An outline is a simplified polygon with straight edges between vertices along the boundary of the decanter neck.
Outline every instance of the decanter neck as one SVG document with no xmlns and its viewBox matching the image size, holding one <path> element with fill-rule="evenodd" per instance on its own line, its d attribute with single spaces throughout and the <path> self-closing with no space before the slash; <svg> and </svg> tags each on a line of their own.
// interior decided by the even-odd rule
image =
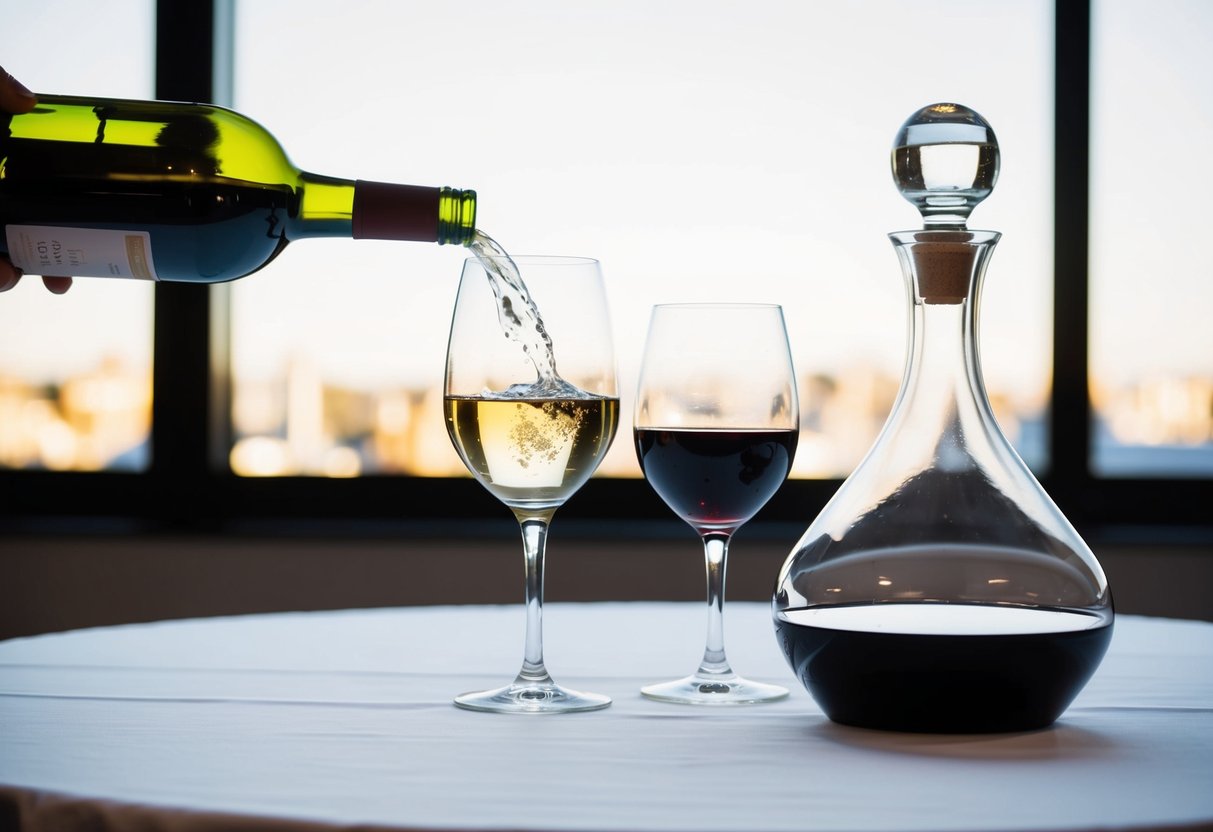
<svg viewBox="0 0 1213 832">
<path fill-rule="evenodd" d="M 902 385 L 888 426 L 911 445 L 934 440 L 934 449 L 919 448 L 934 458 L 934 465 L 970 467 L 972 454 L 983 455 L 977 446 L 1000 441 L 982 378 L 978 345 L 979 300 L 986 264 L 1000 236 L 996 232 L 948 231 L 910 231 L 891 234 L 906 280 L 909 309 L 907 360 Z"/>
</svg>

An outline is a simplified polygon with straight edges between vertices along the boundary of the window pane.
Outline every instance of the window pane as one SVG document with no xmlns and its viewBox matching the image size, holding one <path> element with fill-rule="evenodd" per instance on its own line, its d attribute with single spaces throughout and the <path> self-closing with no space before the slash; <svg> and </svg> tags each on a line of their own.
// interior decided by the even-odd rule
<svg viewBox="0 0 1213 832">
<path fill-rule="evenodd" d="M 983 366 L 1004 426 L 1032 462 L 1041 463 L 1050 356 L 1052 79 L 1052 5 L 1045 0 L 824 3 L 615 0 L 588 4 L 543 0 L 526 8 L 484 0 L 417 7 L 382 1 L 336 7 L 316 0 L 257 0 L 237 9 L 235 106 L 269 126 L 300 167 L 328 175 L 474 188 L 480 193 L 479 226 L 513 252 L 590 255 L 602 259 L 610 288 L 627 424 L 649 309 L 658 302 L 748 300 L 784 304 L 799 374 L 805 418 L 796 476 L 835 476 L 848 472 L 870 445 L 898 389 L 905 349 L 904 287 L 887 232 L 921 226 L 917 212 L 896 194 L 888 168 L 891 141 L 902 121 L 924 104 L 954 99 L 976 108 L 994 125 L 1003 149 L 1003 181 L 973 224 L 1004 231 L 984 297 Z M 447 332 L 463 251 L 422 245 L 308 241 L 292 246 L 270 268 L 233 288 L 235 468 L 240 473 L 397 471 L 441 475 L 464 472 L 446 438 L 439 403 Z M 627 429 L 601 470 L 615 474 L 638 474 Z"/>
<path fill-rule="evenodd" d="M 75 470 L 140 470 L 147 466 L 151 392 L 152 286 L 141 282 L 80 278 L 66 296 L 52 296 L 37 277 L 26 277 L 18 287 L 0 297 L 0 467 Z M 35 92 L 145 98 L 153 94 L 153 3 L 149 0 L 42 0 L 38 2 L 8 4 L 3 13 L 4 67 Z"/>
<path fill-rule="evenodd" d="M 1093 467 L 1104 475 L 1208 476 L 1213 473 L 1213 286 L 1208 254 L 1201 249 L 1213 217 L 1208 195 L 1213 192 L 1213 170 L 1207 158 L 1213 143 L 1213 56 L 1208 47 L 1213 34 L 1213 6 L 1202 0 L 1103 0 L 1093 6 L 1091 238 L 1091 355 L 1092 397 L 1095 411 Z"/>
</svg>

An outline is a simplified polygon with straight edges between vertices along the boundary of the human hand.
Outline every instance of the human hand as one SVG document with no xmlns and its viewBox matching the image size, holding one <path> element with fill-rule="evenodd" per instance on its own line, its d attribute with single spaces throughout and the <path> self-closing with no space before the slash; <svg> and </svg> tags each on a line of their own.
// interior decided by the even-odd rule
<svg viewBox="0 0 1213 832">
<path fill-rule="evenodd" d="M 0 111 L 16 114 L 28 112 L 36 105 L 36 97 L 18 81 L 0 67 Z M 23 273 L 11 264 L 7 257 L 0 256 L 0 292 L 6 291 L 16 286 Z M 47 289 L 56 294 L 62 294 L 72 286 L 72 277 L 44 276 L 43 281 Z"/>
</svg>

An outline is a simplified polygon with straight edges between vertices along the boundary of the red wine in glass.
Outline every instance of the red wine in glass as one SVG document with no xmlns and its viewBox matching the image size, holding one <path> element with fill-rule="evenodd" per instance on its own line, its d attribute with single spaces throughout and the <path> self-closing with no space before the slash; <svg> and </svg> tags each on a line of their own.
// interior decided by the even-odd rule
<svg viewBox="0 0 1213 832">
<path fill-rule="evenodd" d="M 674 429 L 636 428 L 635 438 L 639 460 L 647 481 L 672 510 L 699 532 L 714 530 L 734 530 L 754 516 L 778 489 L 789 472 L 797 443 L 798 431 L 787 429 L 709 429 L 687 428 Z"/>
</svg>

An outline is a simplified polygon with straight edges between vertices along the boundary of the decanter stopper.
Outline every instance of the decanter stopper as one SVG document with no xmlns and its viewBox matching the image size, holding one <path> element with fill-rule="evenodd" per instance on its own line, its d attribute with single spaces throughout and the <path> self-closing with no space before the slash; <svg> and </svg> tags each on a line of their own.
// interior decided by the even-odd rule
<svg viewBox="0 0 1213 832">
<path fill-rule="evenodd" d="M 895 138 L 891 161 L 894 180 L 903 197 L 916 206 L 922 215 L 925 228 L 933 230 L 963 230 L 974 207 L 991 193 L 999 172 L 999 149 L 993 130 L 984 118 L 970 108 L 955 103 L 937 103 L 925 107 L 913 114 L 900 128 Z"/>
</svg>

